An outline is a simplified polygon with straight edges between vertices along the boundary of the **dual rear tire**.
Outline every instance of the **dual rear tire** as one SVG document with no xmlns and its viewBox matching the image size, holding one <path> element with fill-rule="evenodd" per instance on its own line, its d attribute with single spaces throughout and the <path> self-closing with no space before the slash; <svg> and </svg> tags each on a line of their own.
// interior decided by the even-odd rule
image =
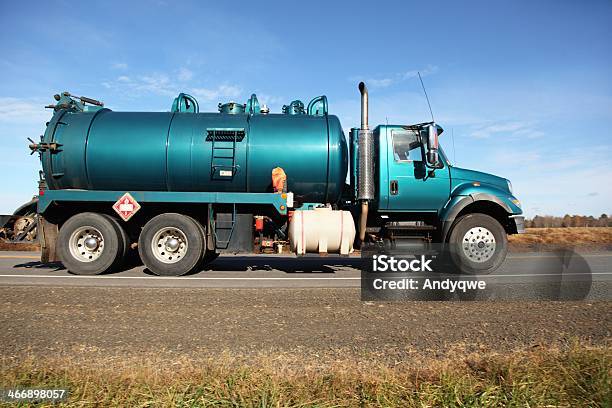
<svg viewBox="0 0 612 408">
<path fill-rule="evenodd" d="M 114 271 L 120 268 L 128 255 L 130 242 L 129 236 L 118 220 L 108 215 L 88 212 L 75 215 L 66 221 L 59 230 L 57 248 L 60 259 L 66 268 L 73 273 L 83 275 L 95 275 Z M 199 222 L 188 216 L 175 213 L 165 213 L 152 218 L 142 229 L 138 242 L 138 250 L 141 260 L 152 273 L 162 276 L 178 276 L 194 272 L 205 263 L 212 262 L 218 254 L 206 249 L 206 237 L 205 230 Z"/>
<path fill-rule="evenodd" d="M 165 213 L 152 218 L 144 227 L 139 238 L 138 248 L 141 259 L 145 265 L 152 273 L 162 276 L 178 276 L 190 273 L 199 268 L 205 249 L 205 237 L 203 227 L 193 218 L 178 213 Z"/>
<path fill-rule="evenodd" d="M 57 249 L 59 257 L 66 268 L 73 273 L 81 275 L 95 275 L 115 270 L 121 266 L 128 251 L 129 239 L 125 231 L 116 219 L 104 214 L 87 212 L 75 215 L 66 221 L 59 230 L 57 241 Z"/>
</svg>

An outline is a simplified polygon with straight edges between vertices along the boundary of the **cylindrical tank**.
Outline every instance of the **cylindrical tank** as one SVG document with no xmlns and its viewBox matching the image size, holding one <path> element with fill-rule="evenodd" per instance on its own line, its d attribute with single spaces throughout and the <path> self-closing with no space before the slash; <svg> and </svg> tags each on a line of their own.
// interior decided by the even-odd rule
<svg viewBox="0 0 612 408">
<path fill-rule="evenodd" d="M 313 210 L 295 211 L 289 225 L 289 238 L 292 252 L 301 255 L 308 253 L 338 253 L 343 255 L 347 255 L 353 252 L 353 243 L 356 235 L 355 224 L 350 211 L 335 211 L 328 207 L 320 207 Z"/>
<path fill-rule="evenodd" d="M 339 200 L 344 186 L 348 164 L 348 155 L 345 137 L 338 119 L 335 115 L 301 115 L 228 113 L 142 112 L 113 112 L 107 108 L 92 112 L 57 111 L 48 125 L 43 139 L 43 143 L 58 143 L 58 149 L 44 151 L 41 156 L 45 177 L 50 189 L 81 189 L 100 190 L 155 191 L 272 192 L 271 170 L 276 167 L 282 167 L 287 175 L 287 188 L 302 202 L 334 203 Z"/>
</svg>

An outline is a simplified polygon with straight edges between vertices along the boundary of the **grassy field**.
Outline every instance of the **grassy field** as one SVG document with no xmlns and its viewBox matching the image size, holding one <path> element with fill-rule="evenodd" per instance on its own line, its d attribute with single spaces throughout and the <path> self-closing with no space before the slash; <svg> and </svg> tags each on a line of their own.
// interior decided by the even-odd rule
<svg viewBox="0 0 612 408">
<path fill-rule="evenodd" d="M 346 406 L 431 407 L 486 407 L 522 406 L 529 407 L 609 407 L 611 403 L 610 377 L 612 364 L 612 350 L 608 348 L 592 348 L 573 346 L 563 350 L 537 350 L 502 356 L 460 358 L 450 361 L 435 361 L 420 369 L 357 366 L 344 362 L 328 368 L 283 369 L 276 360 L 268 360 L 256 365 L 242 366 L 223 358 L 196 363 L 191 360 L 177 361 L 171 364 L 148 361 L 107 361 L 80 363 L 68 360 L 53 361 L 23 360 L 16 362 L 4 360 L 0 384 L 4 387 L 31 387 L 68 388 L 71 396 L 62 406 L 86 407 L 91 406 L 115 407 L 176 406 L 203 407 L 208 406 L 231 407 L 342 407 Z"/>
<path fill-rule="evenodd" d="M 539 250 L 548 247 L 562 246 L 577 247 L 582 249 L 605 250 L 612 250 L 612 228 L 608 227 L 571 227 L 567 228 L 528 228 L 525 234 L 513 235 L 509 237 L 510 248 L 518 250 L 523 249 L 530 249 Z"/>
</svg>

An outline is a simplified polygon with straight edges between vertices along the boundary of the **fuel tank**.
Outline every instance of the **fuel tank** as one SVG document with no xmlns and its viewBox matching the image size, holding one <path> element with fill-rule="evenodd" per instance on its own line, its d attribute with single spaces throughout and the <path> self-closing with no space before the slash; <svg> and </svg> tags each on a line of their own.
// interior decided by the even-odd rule
<svg viewBox="0 0 612 408">
<path fill-rule="evenodd" d="M 93 111 L 56 109 L 41 142 L 51 144 L 55 148 L 41 151 L 41 159 L 45 178 L 50 189 L 70 189 L 148 191 L 264 192 L 272 192 L 271 170 L 276 167 L 282 167 L 287 175 L 288 191 L 292 191 L 296 198 L 304 202 L 334 203 L 339 200 L 344 186 L 348 165 L 348 155 L 345 137 L 338 117 L 323 112 L 296 114 L 266 114 L 223 109 L 218 113 L 172 112 L 116 112 L 104 108 Z"/>
</svg>

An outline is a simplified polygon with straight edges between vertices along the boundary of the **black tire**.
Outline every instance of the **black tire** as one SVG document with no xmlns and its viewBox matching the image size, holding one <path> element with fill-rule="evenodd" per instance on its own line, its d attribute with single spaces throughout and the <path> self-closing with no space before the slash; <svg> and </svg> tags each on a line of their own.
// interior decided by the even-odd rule
<svg viewBox="0 0 612 408">
<path fill-rule="evenodd" d="M 70 272 L 81 275 L 95 275 L 112 271 L 121 258 L 123 249 L 123 241 L 115 227 L 114 223 L 105 215 L 87 212 L 75 215 L 67 220 L 60 228 L 57 241 L 57 252 L 61 261 Z M 77 243 L 82 235 L 78 234 L 81 229 L 86 234 L 92 233 L 96 236 L 99 231 L 98 243 L 99 255 L 91 255 L 86 249 L 81 253 L 82 244 Z M 89 257 L 93 259 L 89 261 L 84 261 Z M 84 229 L 91 226 L 92 230 Z"/>
<path fill-rule="evenodd" d="M 461 273 L 472 274 L 490 274 L 501 266 L 505 259 L 508 249 L 506 232 L 500 223 L 492 217 L 484 214 L 468 214 L 459 218 L 453 226 L 449 239 L 449 249 L 452 261 Z M 491 234 L 495 240 L 495 246 L 493 250 L 491 243 Z"/>
<path fill-rule="evenodd" d="M 191 271 L 192 273 L 199 272 L 204 265 L 205 264 L 205 260 L 204 260 L 206 252 L 208 251 L 206 247 L 207 246 L 206 235 L 206 231 L 204 226 L 198 221 L 194 218 L 192 217 L 188 217 L 190 218 L 196 223 L 200 230 L 200 232 L 204 240 L 203 243 L 203 248 L 200 259 L 198 262 L 197 266 Z"/>
<path fill-rule="evenodd" d="M 142 261 L 149 270 L 153 273 L 160 276 L 178 276 L 187 274 L 193 271 L 199 266 L 203 251 L 205 250 L 204 237 L 202 233 L 202 227 L 191 217 L 175 213 L 167 213 L 156 216 L 152 219 L 144 226 L 139 238 L 138 250 Z M 181 242 L 184 238 L 185 249 L 183 253 L 177 252 L 176 256 L 169 253 L 163 252 L 163 247 L 158 250 L 157 246 L 154 249 L 152 241 L 159 232 L 167 228 L 178 230 L 183 236 Z M 159 259 L 165 257 L 165 262 Z M 173 255 L 168 259 L 168 255 Z"/>
<path fill-rule="evenodd" d="M 115 218 L 111 216 L 106 214 L 101 214 L 105 217 L 112 223 L 116 231 L 119 238 L 120 248 L 120 254 L 115 264 L 112 268 L 114 270 L 118 269 L 124 266 L 126 262 L 127 255 L 129 251 L 130 240 L 127 233 L 119 221 Z"/>
<path fill-rule="evenodd" d="M 196 220 L 192 218 L 197 224 L 200 228 L 201 233 L 204 238 L 204 242 L 205 248 L 203 252 L 197 268 L 195 269 L 200 270 L 207 265 L 215 260 L 220 254 L 216 252 L 207 248 L 207 240 L 205 227 L 201 223 Z"/>
</svg>

